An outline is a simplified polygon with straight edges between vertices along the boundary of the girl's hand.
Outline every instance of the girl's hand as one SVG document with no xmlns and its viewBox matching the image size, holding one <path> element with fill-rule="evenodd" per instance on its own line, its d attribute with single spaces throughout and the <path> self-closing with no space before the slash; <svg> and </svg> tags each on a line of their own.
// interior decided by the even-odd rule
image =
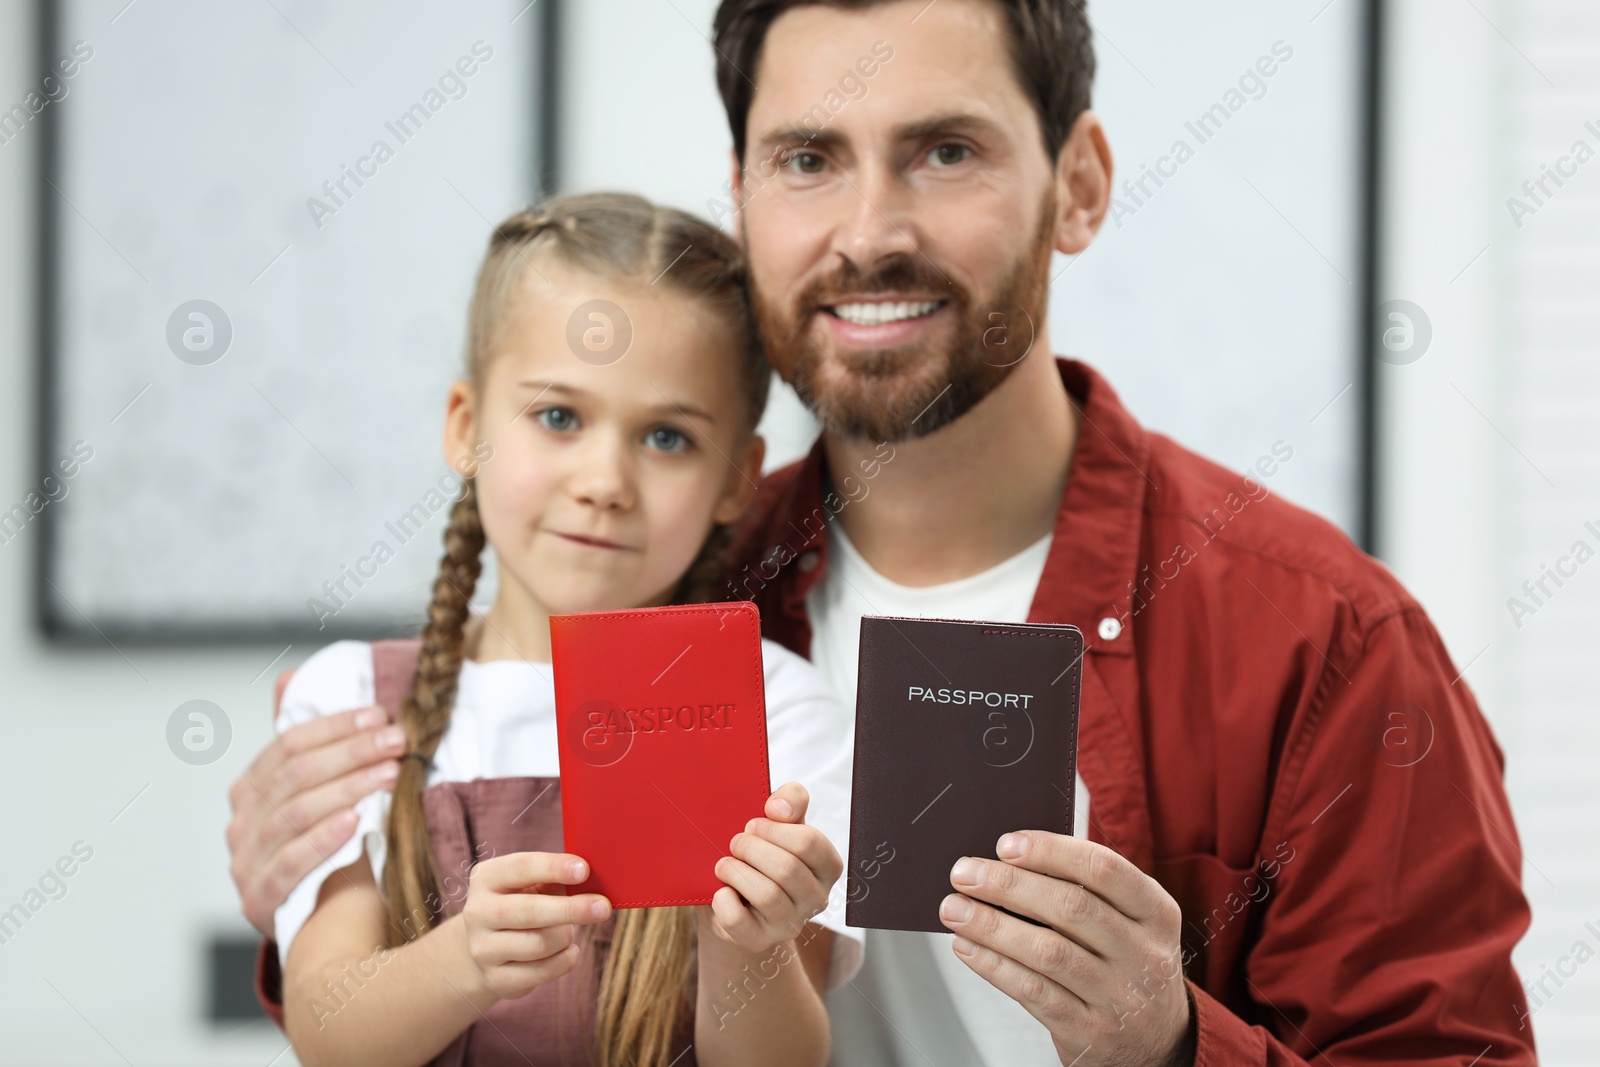
<svg viewBox="0 0 1600 1067">
<path fill-rule="evenodd" d="M 765 807 L 767 817 L 750 820 L 745 831 L 732 838 L 729 855 L 719 860 L 714 873 L 727 884 L 715 892 L 710 907 L 712 928 L 725 941 L 758 955 L 798 936 L 804 924 L 826 907 L 830 890 L 844 867 L 837 850 L 819 830 L 803 823 L 810 796 L 800 784 L 791 782 L 781 787 L 769 797 Z"/>
<path fill-rule="evenodd" d="M 565 895 L 556 888 L 579 883 L 589 876 L 587 861 L 573 855 L 526 851 L 492 858 L 473 866 L 463 914 L 468 950 L 488 989 L 504 1000 L 518 998 L 572 970 L 581 949 L 575 941 L 576 926 L 601 923 L 612 914 L 609 901 L 599 894 Z"/>
</svg>

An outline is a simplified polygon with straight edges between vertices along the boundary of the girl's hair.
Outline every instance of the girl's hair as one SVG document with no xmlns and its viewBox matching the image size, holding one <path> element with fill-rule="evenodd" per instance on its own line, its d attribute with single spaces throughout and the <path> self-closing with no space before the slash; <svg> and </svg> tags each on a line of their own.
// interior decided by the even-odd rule
<svg viewBox="0 0 1600 1067">
<path fill-rule="evenodd" d="M 744 257 L 736 242 L 713 225 L 684 212 L 620 192 L 560 196 L 511 216 L 495 229 L 477 279 L 469 315 L 465 372 L 475 391 L 481 389 L 503 325 L 507 301 L 514 298 L 526 269 L 537 261 L 556 263 L 613 281 L 666 285 L 711 309 L 729 326 L 740 362 L 747 432 L 753 432 L 765 407 L 771 372 L 756 342 L 746 293 Z M 393 789 L 384 882 L 392 944 L 413 940 L 435 924 L 440 907 L 440 880 L 423 803 L 427 767 L 449 726 L 463 654 L 464 631 L 485 545 L 473 478 L 467 478 L 444 535 L 444 551 L 425 623 L 413 687 L 400 712 L 411 752 L 422 758 L 405 758 Z M 692 1003 L 688 986 L 694 951 L 693 913 L 681 907 L 619 911 L 608 960 L 600 977 L 595 1036 L 600 1067 L 647 1067 L 665 1063 Z M 674 591 L 673 604 L 720 600 L 727 572 L 731 529 L 717 524 Z"/>
</svg>

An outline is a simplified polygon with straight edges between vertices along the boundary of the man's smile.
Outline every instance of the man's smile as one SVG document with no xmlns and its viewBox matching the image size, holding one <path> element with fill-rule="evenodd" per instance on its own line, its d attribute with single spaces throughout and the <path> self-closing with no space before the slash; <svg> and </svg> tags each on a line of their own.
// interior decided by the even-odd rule
<svg viewBox="0 0 1600 1067">
<path fill-rule="evenodd" d="M 916 336 L 948 306 L 948 300 L 910 299 L 854 299 L 820 306 L 821 317 L 836 338 L 851 347 L 885 347 L 900 344 Z"/>
</svg>

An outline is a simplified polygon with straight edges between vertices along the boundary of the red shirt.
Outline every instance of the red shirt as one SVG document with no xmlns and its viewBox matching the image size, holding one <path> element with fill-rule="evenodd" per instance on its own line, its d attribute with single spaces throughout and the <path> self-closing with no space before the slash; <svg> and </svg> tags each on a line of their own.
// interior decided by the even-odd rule
<svg viewBox="0 0 1600 1067">
<path fill-rule="evenodd" d="M 1116 850 L 1159 881 L 1183 908 L 1185 972 L 1197 1013 L 1197 1067 L 1227 1064 L 1534 1064 L 1525 998 L 1509 956 L 1531 920 L 1520 884 L 1521 854 L 1502 781 L 1503 755 L 1426 615 L 1392 575 L 1328 523 L 1137 424 L 1101 377 L 1082 363 L 1059 360 L 1060 373 L 1083 415 L 1051 547 L 1028 621 L 1075 623 L 1086 635 L 1078 767 L 1092 798 L 1090 838 Z M 767 636 L 806 656 L 812 638 L 804 597 L 827 568 L 826 526 L 879 468 L 830 477 L 820 441 L 806 459 L 767 476 L 736 544 L 736 595 L 756 600 Z M 263 952 L 263 1001 L 276 1008 L 276 952 Z"/>
<path fill-rule="evenodd" d="M 1078 767 L 1092 798 L 1090 834 L 1157 879 L 1183 908 L 1185 968 L 1197 1014 L 1197 1064 L 1406 1063 L 1505 1065 L 1535 1063 L 1524 995 L 1509 956 L 1531 919 L 1520 885 L 1521 854 L 1502 782 L 1503 754 L 1428 618 L 1392 575 L 1332 525 L 1136 423 L 1101 377 L 1081 362 L 1057 361 L 1082 416 L 1052 545 L 1027 621 L 1075 623 L 1086 636 Z M 846 477 L 830 477 L 820 440 L 806 459 L 767 476 L 737 545 L 736 596 L 755 598 L 767 636 L 806 656 L 811 638 L 805 594 L 827 569 L 826 526 L 893 457 L 888 450 Z"/>
</svg>

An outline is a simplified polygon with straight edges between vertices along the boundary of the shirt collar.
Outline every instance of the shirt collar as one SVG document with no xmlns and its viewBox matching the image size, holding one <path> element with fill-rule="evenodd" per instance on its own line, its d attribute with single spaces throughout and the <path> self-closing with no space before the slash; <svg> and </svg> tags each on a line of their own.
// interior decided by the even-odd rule
<svg viewBox="0 0 1600 1067">
<path fill-rule="evenodd" d="M 1031 605 L 1028 622 L 1071 622 L 1083 631 L 1087 649 L 1097 654 L 1127 656 L 1134 652 L 1129 626 L 1146 489 L 1151 488 L 1148 435 L 1123 406 L 1107 381 L 1085 363 L 1057 357 L 1057 369 L 1080 417 L 1070 469 L 1056 519 L 1053 543 Z M 828 566 L 827 526 L 850 502 L 832 483 L 820 436 L 792 478 L 781 484 L 770 511 L 778 520 L 770 529 L 772 540 L 792 547 L 783 565 L 797 570 L 783 586 L 782 607 L 786 613 L 804 619 L 804 597 Z"/>
<path fill-rule="evenodd" d="M 1055 539 L 1030 610 L 1029 621 L 1071 622 L 1083 631 L 1087 647 L 1097 654 L 1132 655 L 1133 645 L 1130 624 L 1145 495 L 1151 487 L 1148 435 L 1123 406 L 1107 381 L 1085 363 L 1058 358 L 1057 363 L 1064 385 L 1080 416 L 1076 443 L 1055 526 Z"/>
</svg>

